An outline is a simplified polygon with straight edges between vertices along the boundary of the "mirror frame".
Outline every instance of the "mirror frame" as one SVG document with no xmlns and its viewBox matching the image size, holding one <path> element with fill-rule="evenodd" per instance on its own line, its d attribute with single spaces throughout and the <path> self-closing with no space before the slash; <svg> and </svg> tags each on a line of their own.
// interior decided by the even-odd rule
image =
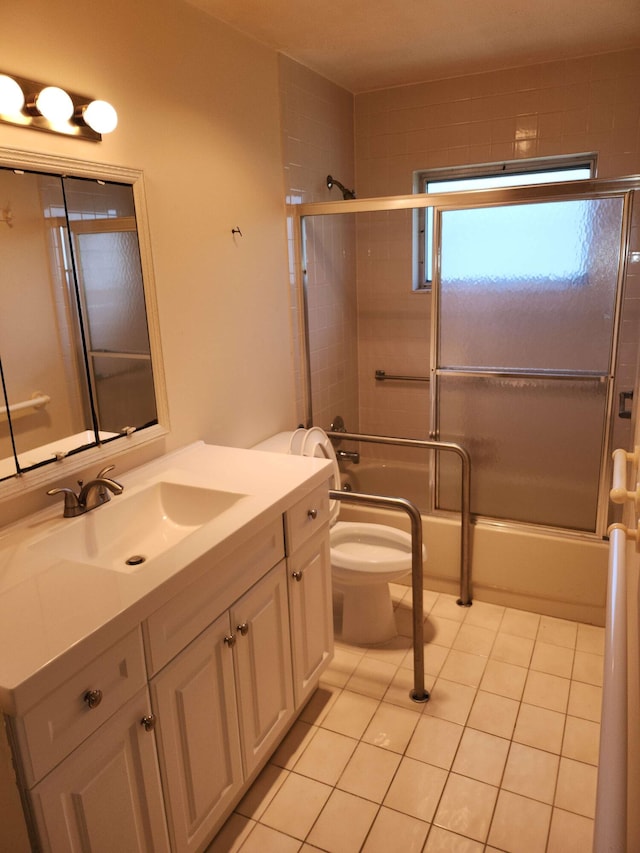
<svg viewBox="0 0 640 853">
<path fill-rule="evenodd" d="M 0 167 L 45 172 L 56 175 L 110 181 L 128 184 L 132 187 L 142 270 L 144 293 L 158 421 L 155 425 L 111 441 L 104 445 L 96 445 L 40 467 L 25 471 L 0 482 L 0 504 L 4 501 L 43 487 L 47 483 L 73 474 L 95 464 L 99 466 L 105 461 L 169 434 L 169 417 L 165 376 L 162 354 L 156 293 L 151 251 L 151 243 L 146 211 L 146 201 L 142 171 L 131 168 L 0 147 Z"/>
</svg>

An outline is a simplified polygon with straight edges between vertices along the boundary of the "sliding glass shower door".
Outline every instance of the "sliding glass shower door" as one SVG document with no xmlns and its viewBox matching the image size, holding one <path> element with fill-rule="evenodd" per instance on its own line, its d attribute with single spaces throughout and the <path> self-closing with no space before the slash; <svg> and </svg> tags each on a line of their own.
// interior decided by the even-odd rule
<svg viewBox="0 0 640 853">
<path fill-rule="evenodd" d="M 432 330 L 432 422 L 439 439 L 460 442 L 470 451 L 473 467 L 472 512 L 480 516 L 590 532 L 597 531 L 600 480 L 602 476 L 611 402 L 616 322 L 624 231 L 626 195 L 620 195 L 436 210 L 436 244 L 439 248 L 434 290 L 436 299 Z M 457 509 L 457 474 L 444 458 L 437 469 L 436 509 Z"/>
</svg>

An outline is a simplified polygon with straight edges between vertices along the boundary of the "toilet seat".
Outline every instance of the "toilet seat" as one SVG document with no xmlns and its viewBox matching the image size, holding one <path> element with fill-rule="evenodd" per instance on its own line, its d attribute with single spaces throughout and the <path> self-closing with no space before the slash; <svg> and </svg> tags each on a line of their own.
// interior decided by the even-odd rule
<svg viewBox="0 0 640 853">
<path fill-rule="evenodd" d="M 361 584 L 371 579 L 367 576 L 375 575 L 375 582 L 393 582 L 411 571 L 411 538 L 405 532 L 386 525 L 357 522 L 338 521 L 331 530 L 330 542 L 331 560 L 335 579 L 344 584 Z"/>
</svg>

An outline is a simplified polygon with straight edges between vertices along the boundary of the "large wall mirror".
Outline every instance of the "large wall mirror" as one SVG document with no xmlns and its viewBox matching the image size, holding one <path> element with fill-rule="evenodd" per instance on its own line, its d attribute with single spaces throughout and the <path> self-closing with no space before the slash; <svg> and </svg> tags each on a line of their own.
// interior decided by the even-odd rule
<svg viewBox="0 0 640 853">
<path fill-rule="evenodd" d="M 119 441 L 156 427 L 164 411 L 160 361 L 152 310 L 155 306 L 140 219 L 140 173 L 108 168 L 52 160 L 34 163 L 0 151 L 0 361 L 2 389 L 0 404 L 0 480 L 6 480 L 104 444 Z"/>
</svg>

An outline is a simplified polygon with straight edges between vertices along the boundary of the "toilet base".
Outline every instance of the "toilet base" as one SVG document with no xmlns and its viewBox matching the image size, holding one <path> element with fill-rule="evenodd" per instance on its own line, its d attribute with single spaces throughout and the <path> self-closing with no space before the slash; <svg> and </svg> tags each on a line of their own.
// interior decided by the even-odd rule
<svg viewBox="0 0 640 853">
<path fill-rule="evenodd" d="M 342 599 L 342 629 L 340 638 L 345 642 L 357 645 L 373 645 L 387 642 L 397 636 L 397 631 L 388 582 L 359 585 L 344 585 L 334 580 L 334 589 Z"/>
</svg>

